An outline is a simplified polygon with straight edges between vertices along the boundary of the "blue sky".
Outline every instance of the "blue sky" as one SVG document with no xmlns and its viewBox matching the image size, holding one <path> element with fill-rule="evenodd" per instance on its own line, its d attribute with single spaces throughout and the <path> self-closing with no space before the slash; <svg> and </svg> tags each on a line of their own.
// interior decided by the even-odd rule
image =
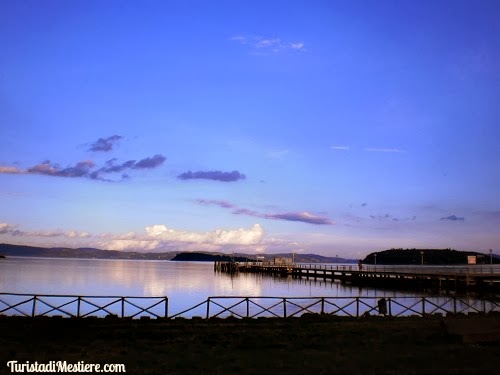
<svg viewBox="0 0 500 375">
<path fill-rule="evenodd" d="M 148 251 L 189 250 L 263 252 L 299 252 L 356 258 L 391 247 L 450 248 L 487 252 L 490 248 L 497 252 L 500 234 L 500 108 L 497 103 L 500 96 L 500 4 L 496 1 L 114 1 L 4 1 L 0 1 L 0 241 L 8 243 Z"/>
</svg>

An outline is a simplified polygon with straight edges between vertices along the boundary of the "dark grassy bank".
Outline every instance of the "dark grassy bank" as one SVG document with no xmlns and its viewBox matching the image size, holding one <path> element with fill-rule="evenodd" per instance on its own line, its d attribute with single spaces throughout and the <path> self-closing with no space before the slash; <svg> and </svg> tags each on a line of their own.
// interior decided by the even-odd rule
<svg viewBox="0 0 500 375">
<path fill-rule="evenodd" d="M 8 374 L 7 360 L 48 362 L 52 360 L 63 360 L 75 363 L 82 360 L 88 363 L 124 363 L 128 374 L 441 374 L 491 374 L 500 372 L 500 346 L 496 344 L 465 344 L 444 334 L 441 318 L 391 318 L 371 317 L 359 319 L 313 316 L 292 319 L 214 320 L 139 320 L 0 317 L 0 374 Z M 490 317 L 492 323 L 498 323 L 498 317 Z"/>
</svg>

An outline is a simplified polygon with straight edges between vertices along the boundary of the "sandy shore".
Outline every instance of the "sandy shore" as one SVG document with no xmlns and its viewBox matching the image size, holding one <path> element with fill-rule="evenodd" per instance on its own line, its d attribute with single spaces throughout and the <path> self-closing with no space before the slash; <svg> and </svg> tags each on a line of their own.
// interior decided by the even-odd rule
<svg viewBox="0 0 500 375">
<path fill-rule="evenodd" d="M 443 329 L 443 318 L 436 317 L 422 318 L 394 318 L 372 317 L 356 319 L 350 318 L 312 316 L 288 319 L 225 319 L 203 320 L 199 319 L 151 320 L 40 318 L 0 317 L 0 374 L 11 373 L 7 366 L 8 361 L 47 363 L 51 361 L 59 361 L 110 364 L 124 364 L 128 374 L 441 374 L 491 374 L 500 372 L 500 344 L 464 344 L 459 339 L 448 336 Z M 492 315 L 487 322 L 498 324 L 498 317 Z"/>
</svg>

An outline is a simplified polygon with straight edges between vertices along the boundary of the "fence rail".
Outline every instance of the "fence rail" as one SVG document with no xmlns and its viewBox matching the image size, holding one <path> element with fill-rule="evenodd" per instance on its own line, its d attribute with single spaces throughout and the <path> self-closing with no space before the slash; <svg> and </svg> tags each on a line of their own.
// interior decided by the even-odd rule
<svg viewBox="0 0 500 375">
<path fill-rule="evenodd" d="M 179 317 L 187 318 L 197 316 L 207 319 L 221 317 L 251 318 L 266 317 L 288 318 L 300 316 L 304 314 L 320 314 L 337 316 L 356 317 L 378 314 L 396 317 L 413 315 L 423 317 L 438 313 L 443 315 L 452 314 L 489 313 L 495 312 L 500 313 L 500 300 L 451 297 L 446 296 L 440 297 L 405 296 L 381 297 L 260 297 L 236 296 L 214 296 L 182 311 L 174 312 L 169 311 L 169 297 L 84 296 L 68 295 L 39 295 L 0 293 L 0 315 L 17 315 L 31 317 L 61 315 L 65 317 L 82 318 L 94 316 L 101 317 L 109 315 L 124 318 L 139 318 L 143 317 L 172 319 Z"/>
<path fill-rule="evenodd" d="M 112 296 L 89 296 L 67 295 L 43 295 L 0 293 L 0 314 L 28 316 L 44 316 L 61 315 L 65 317 L 73 317 L 80 318 L 94 316 L 114 315 L 123 318 L 134 318 L 145 316 L 159 318 L 168 316 L 168 297 L 134 297 Z"/>
</svg>

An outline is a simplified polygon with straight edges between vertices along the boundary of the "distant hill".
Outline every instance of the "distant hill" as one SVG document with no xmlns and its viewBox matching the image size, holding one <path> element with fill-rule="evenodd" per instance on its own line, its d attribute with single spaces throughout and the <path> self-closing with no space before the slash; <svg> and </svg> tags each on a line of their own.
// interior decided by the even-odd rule
<svg viewBox="0 0 500 375">
<path fill-rule="evenodd" d="M 27 246 L 6 244 L 0 244 L 0 253 L 9 256 L 38 257 L 64 258 L 105 259 L 133 259 L 156 260 L 170 260 L 179 252 L 153 253 L 131 252 L 124 251 L 103 250 L 92 248 L 79 248 L 75 249 L 71 248 L 48 248 Z"/>
<path fill-rule="evenodd" d="M 293 255 L 295 263 L 357 263 L 357 260 L 337 257 L 331 257 L 323 256 L 315 254 L 302 254 L 283 253 L 279 254 L 259 254 L 264 256 L 266 260 L 272 260 L 276 257 L 292 258 Z"/>
<path fill-rule="evenodd" d="M 256 259 L 256 254 L 248 254 L 238 253 L 231 255 L 220 253 L 194 252 L 196 253 L 178 252 L 150 253 L 107 250 L 103 250 L 92 248 L 48 248 L 7 244 L 0 244 L 0 253 L 9 256 L 38 257 L 61 258 L 104 259 L 133 259 L 156 260 L 207 261 L 228 261 L 234 258 L 237 261 L 241 262 Z M 355 263 L 355 260 L 336 257 L 329 257 L 313 254 L 294 254 L 296 263 Z M 276 257 L 292 258 L 292 253 L 283 253 L 281 254 L 258 254 L 266 260 L 272 260 Z"/>
<path fill-rule="evenodd" d="M 376 265 L 418 265 L 422 263 L 422 255 L 424 265 L 463 265 L 468 263 L 468 256 L 476 256 L 477 264 L 490 264 L 490 255 L 471 251 L 459 251 L 451 249 L 391 249 L 383 251 L 369 254 L 363 261 L 364 264 L 374 264 L 376 255 Z M 493 264 L 500 264 L 500 260 L 497 256 L 493 255 Z"/>
<path fill-rule="evenodd" d="M 251 259 L 252 258 L 246 257 L 236 256 L 234 257 L 227 255 L 216 254 L 210 253 L 188 252 L 184 252 L 176 255 L 172 260 L 175 261 L 196 261 L 209 262 L 222 261 L 227 262 L 231 261 L 240 262 L 251 261 L 255 261 L 255 258 Z"/>
<path fill-rule="evenodd" d="M 232 255 L 217 253 L 184 252 L 179 254 L 172 260 L 178 261 L 229 261 L 233 260 L 239 262 L 252 261 L 256 261 L 256 254 L 251 255 L 240 253 L 236 253 Z M 275 258 L 278 257 L 294 259 L 295 263 L 356 263 L 356 260 L 334 257 L 329 257 L 313 254 L 302 254 L 283 253 L 279 254 L 259 254 L 259 257 L 263 257 L 267 261 L 271 261 Z"/>
</svg>

